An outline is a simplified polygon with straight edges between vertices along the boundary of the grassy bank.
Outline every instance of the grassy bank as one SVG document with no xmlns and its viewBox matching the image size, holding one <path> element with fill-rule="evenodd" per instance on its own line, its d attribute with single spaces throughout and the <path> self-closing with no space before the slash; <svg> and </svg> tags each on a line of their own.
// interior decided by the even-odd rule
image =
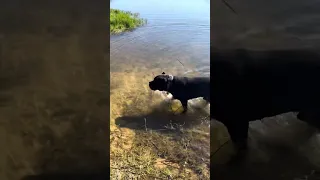
<svg viewBox="0 0 320 180">
<path fill-rule="evenodd" d="M 111 34 L 115 34 L 123 32 L 132 30 L 146 23 L 146 20 L 140 18 L 138 13 L 133 13 L 116 9 L 110 9 L 110 32 Z"/>
</svg>

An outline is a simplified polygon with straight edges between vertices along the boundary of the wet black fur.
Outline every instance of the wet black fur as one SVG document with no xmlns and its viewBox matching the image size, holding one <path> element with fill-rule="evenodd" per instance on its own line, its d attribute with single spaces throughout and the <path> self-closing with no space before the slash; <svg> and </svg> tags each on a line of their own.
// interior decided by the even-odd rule
<svg viewBox="0 0 320 180">
<path fill-rule="evenodd" d="M 318 52 L 314 50 L 283 50 L 261 51 L 254 51 L 239 49 L 235 50 L 215 50 L 211 51 L 211 111 L 211 117 L 223 123 L 227 128 L 233 142 L 245 148 L 246 146 L 249 122 L 289 112 L 298 112 L 298 118 L 320 128 L 320 57 Z"/>
<path fill-rule="evenodd" d="M 210 103 L 210 78 L 208 77 L 195 77 L 191 78 L 189 77 L 185 77 L 173 76 L 172 80 L 170 79 L 170 75 L 167 75 L 163 72 L 162 74 L 155 77 L 153 81 L 149 82 L 149 86 L 151 90 L 156 90 L 165 91 L 171 93 L 173 97 L 173 99 L 177 99 L 180 100 L 181 104 L 183 105 L 184 109 L 183 113 L 187 112 L 187 104 L 188 100 L 200 97 L 204 97 L 202 98 Z"/>
</svg>

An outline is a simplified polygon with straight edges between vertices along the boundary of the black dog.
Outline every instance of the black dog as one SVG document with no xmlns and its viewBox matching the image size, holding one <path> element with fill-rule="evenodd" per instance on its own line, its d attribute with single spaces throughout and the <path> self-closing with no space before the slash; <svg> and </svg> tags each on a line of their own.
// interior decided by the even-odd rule
<svg viewBox="0 0 320 180">
<path fill-rule="evenodd" d="M 184 114 L 187 110 L 187 106 L 188 100 L 196 98 L 201 97 L 208 102 L 210 102 L 210 78 L 208 77 L 195 77 L 191 78 L 185 77 L 181 77 L 169 75 L 166 75 L 163 71 L 162 75 L 159 75 L 155 77 L 153 81 L 149 82 L 149 86 L 151 90 L 155 90 L 164 91 L 171 93 L 173 97 L 173 99 L 179 99 L 184 109 L 183 112 Z"/>
<path fill-rule="evenodd" d="M 289 112 L 298 112 L 297 117 L 301 120 L 320 128 L 320 55 L 316 51 L 308 50 L 288 50 L 254 51 L 237 49 L 239 50 L 215 50 L 211 52 L 211 74 L 213 81 L 211 84 L 211 96 L 212 100 L 211 109 L 211 117 L 223 123 L 227 128 L 233 142 L 238 146 L 245 148 L 247 140 L 248 134 L 249 121 L 259 120 L 263 118 L 277 115 Z"/>
</svg>

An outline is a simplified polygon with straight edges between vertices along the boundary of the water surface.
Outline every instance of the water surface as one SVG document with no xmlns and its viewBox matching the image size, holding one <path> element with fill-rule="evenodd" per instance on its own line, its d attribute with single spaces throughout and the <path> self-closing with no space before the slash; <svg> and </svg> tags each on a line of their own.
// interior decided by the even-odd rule
<svg viewBox="0 0 320 180">
<path fill-rule="evenodd" d="M 123 35 L 111 37 L 111 72 L 119 71 L 132 70 L 132 66 L 139 67 L 139 70 L 148 70 L 156 68 L 172 71 L 172 67 L 179 68 L 183 72 L 195 71 L 204 75 L 209 75 L 210 70 L 209 66 L 210 38 L 210 5 L 208 1 L 202 0 L 198 1 L 192 0 L 179 0 L 175 1 L 165 0 L 139 0 L 135 1 L 123 0 L 116 0 L 111 2 L 111 8 L 115 8 L 140 13 L 141 17 L 147 19 L 148 23 L 144 26 L 137 29 L 132 32 L 124 33 Z M 161 73 L 160 71 L 156 73 Z"/>
</svg>

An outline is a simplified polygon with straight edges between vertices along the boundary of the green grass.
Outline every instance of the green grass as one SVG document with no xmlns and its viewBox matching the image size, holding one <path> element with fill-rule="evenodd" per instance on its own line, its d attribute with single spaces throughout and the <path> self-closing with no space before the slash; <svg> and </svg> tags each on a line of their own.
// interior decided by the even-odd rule
<svg viewBox="0 0 320 180">
<path fill-rule="evenodd" d="M 209 146 L 209 134 L 204 133 L 202 134 L 195 130 L 183 130 L 175 133 L 173 129 L 171 134 L 165 135 L 157 131 L 149 132 L 136 131 L 135 141 L 130 149 L 114 152 L 111 153 L 111 179 L 128 179 L 132 178 L 151 179 L 210 179 L 209 172 L 210 172 L 209 167 L 210 160 L 209 159 Z M 122 141 L 128 141 L 128 139 L 123 139 Z M 118 143 L 122 145 L 121 139 Z M 115 134 L 110 134 L 112 138 Z M 162 159 L 166 161 L 158 161 Z"/>
<path fill-rule="evenodd" d="M 140 18 L 138 13 L 133 13 L 116 9 L 110 9 L 110 33 L 112 34 L 116 34 L 132 30 L 136 28 L 145 24 L 146 22 L 147 21 L 141 18 Z"/>
</svg>

